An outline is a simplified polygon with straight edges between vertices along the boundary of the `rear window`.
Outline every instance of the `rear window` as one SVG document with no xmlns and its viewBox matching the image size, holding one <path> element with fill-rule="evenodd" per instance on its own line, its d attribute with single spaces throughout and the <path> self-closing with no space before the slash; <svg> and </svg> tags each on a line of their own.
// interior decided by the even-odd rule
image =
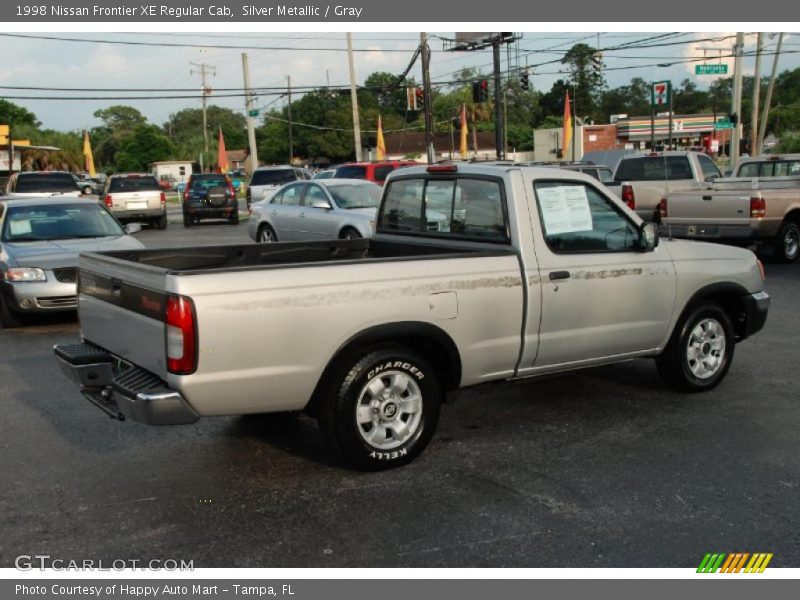
<svg viewBox="0 0 800 600">
<path fill-rule="evenodd" d="M 800 175 L 800 161 L 791 160 L 793 161 L 775 161 L 753 162 L 746 163 L 741 166 L 738 175 L 740 177 L 771 177 L 794 176 Z"/>
<path fill-rule="evenodd" d="M 367 175 L 367 170 L 365 166 L 353 165 L 339 167 L 335 173 L 335 178 L 343 178 L 366 179 Z"/>
<path fill-rule="evenodd" d="M 251 186 L 266 185 L 282 185 L 286 183 L 292 182 L 297 180 L 297 177 L 293 169 L 271 169 L 267 170 L 258 170 L 254 172 L 250 184 Z"/>
<path fill-rule="evenodd" d="M 426 180 L 422 178 L 396 179 L 389 184 L 382 210 L 378 220 L 378 228 L 385 232 L 392 232 L 456 237 L 501 243 L 508 243 L 502 186 L 498 180 L 463 178 Z"/>
<path fill-rule="evenodd" d="M 227 187 L 228 183 L 226 176 L 219 174 L 221 175 L 211 175 L 201 176 L 193 175 L 191 179 L 191 188 L 197 190 L 203 190 L 218 187 Z"/>
<path fill-rule="evenodd" d="M 31 193 L 42 192 L 46 193 L 59 192 L 71 192 L 79 189 L 76 181 L 70 173 L 23 173 L 18 176 L 15 191 L 18 193 Z"/>
<path fill-rule="evenodd" d="M 136 177 L 118 177 L 112 178 L 109 184 L 108 193 L 114 193 L 134 192 L 143 191 L 160 191 L 161 189 L 157 180 L 151 176 L 140 176 Z"/>
<path fill-rule="evenodd" d="M 692 172 L 688 157 L 682 156 L 658 156 L 654 157 L 646 157 L 628 158 L 621 161 L 614 179 L 619 182 L 626 181 L 651 181 L 684 180 L 693 178 Z"/>
</svg>

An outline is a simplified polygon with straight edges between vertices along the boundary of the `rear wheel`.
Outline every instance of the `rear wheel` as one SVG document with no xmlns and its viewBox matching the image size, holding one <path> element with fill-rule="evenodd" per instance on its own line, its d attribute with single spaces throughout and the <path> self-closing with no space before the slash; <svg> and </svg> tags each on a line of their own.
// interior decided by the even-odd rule
<svg viewBox="0 0 800 600">
<path fill-rule="evenodd" d="M 0 324 L 4 328 L 8 329 L 21 327 L 23 323 L 21 316 L 12 310 L 8 305 L 4 299 L 0 298 Z"/>
<path fill-rule="evenodd" d="M 678 324 L 669 343 L 663 352 L 656 360 L 659 373 L 664 381 L 677 389 L 687 392 L 699 392 L 712 389 L 725 377 L 733 357 L 735 341 L 732 323 L 726 312 L 716 304 L 703 304 L 690 311 Z"/>
<path fill-rule="evenodd" d="M 348 228 L 343 229 L 340 235 L 340 239 L 352 240 L 353 239 L 358 239 L 362 237 L 358 231 L 350 227 L 346 227 Z"/>
<path fill-rule="evenodd" d="M 167 221 L 167 215 L 163 215 L 157 219 L 154 223 L 156 227 L 160 230 L 165 230 L 167 227 L 168 222 Z"/>
<path fill-rule="evenodd" d="M 183 217 L 183 223 L 184 227 L 191 227 L 193 224 L 193 219 L 191 216 L 184 214 Z"/>
<path fill-rule="evenodd" d="M 238 225 L 239 222 L 239 218 L 238 211 L 234 211 L 228 218 L 229 222 L 234 225 Z"/>
<path fill-rule="evenodd" d="M 257 241 L 260 243 L 272 243 L 278 241 L 277 235 L 271 226 L 266 224 L 262 225 L 258 231 Z"/>
<path fill-rule="evenodd" d="M 774 246 L 776 256 L 784 262 L 794 262 L 800 254 L 800 227 L 794 222 L 788 221 L 783 224 L 776 237 Z"/>
<path fill-rule="evenodd" d="M 376 471 L 405 465 L 421 454 L 431 440 L 438 423 L 441 401 L 441 390 L 434 370 L 422 356 L 403 346 L 391 345 L 366 350 L 345 364 L 330 396 L 322 401 L 318 414 L 320 426 L 328 442 L 347 459 L 361 469 Z"/>
</svg>

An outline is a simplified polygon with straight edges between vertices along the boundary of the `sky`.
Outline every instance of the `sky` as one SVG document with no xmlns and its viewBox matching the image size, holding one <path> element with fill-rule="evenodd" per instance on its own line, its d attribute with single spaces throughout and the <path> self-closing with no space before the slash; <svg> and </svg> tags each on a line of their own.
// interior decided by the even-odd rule
<svg viewBox="0 0 800 600">
<path fill-rule="evenodd" d="M 150 121 L 161 126 L 171 114 L 185 108 L 200 107 L 201 99 L 69 100 L 17 99 L 13 96 L 147 96 L 156 92 L 79 92 L 4 89 L 2 85 L 50 88 L 95 88 L 174 89 L 173 95 L 200 93 L 200 76 L 194 63 L 213 65 L 215 73 L 208 78 L 212 91 L 209 103 L 244 111 L 243 97 L 225 97 L 225 88 L 242 88 L 242 51 L 249 54 L 252 87 L 286 86 L 286 77 L 290 74 L 293 87 L 348 84 L 347 56 L 344 32 L 195 33 L 191 32 L 155 33 L 67 33 L 20 34 L 85 40 L 80 42 L 0 35 L 0 96 L 33 111 L 44 127 L 68 132 L 100 124 L 93 114 L 97 109 L 119 103 L 137 107 Z M 734 41 L 731 33 L 612 32 L 608 33 L 528 32 L 515 44 L 502 51 L 503 68 L 532 66 L 531 87 L 547 92 L 557 78 L 565 76 L 560 59 L 573 44 L 580 42 L 604 49 L 604 74 L 610 88 L 628 83 L 633 76 L 649 80 L 672 80 L 675 86 L 688 77 L 704 89 L 714 77 L 694 75 L 694 62 L 666 65 L 706 57 L 708 62 L 718 62 L 719 48 L 727 55 Z M 374 71 L 402 72 L 407 66 L 420 37 L 415 33 L 361 33 L 353 33 L 355 53 L 355 68 L 358 84 Z M 453 32 L 430 33 L 432 81 L 451 81 L 462 67 L 479 67 L 487 74 L 491 69 L 491 50 L 463 53 L 445 52 L 443 38 L 452 38 Z M 800 41 L 796 35 L 785 36 L 778 72 L 800 66 Z M 744 73 L 753 74 L 756 34 L 746 34 Z M 766 34 L 762 73 L 769 75 L 777 37 Z M 286 99 L 278 96 L 258 96 L 258 107 L 282 106 Z M 193 47 L 122 44 L 118 42 L 157 44 L 185 44 Z M 421 68 L 418 60 L 410 74 L 421 81 Z M 652 45 L 646 48 L 611 48 L 623 45 Z M 249 46 L 247 50 L 236 48 L 216 48 L 210 46 Z M 732 59 L 723 59 L 729 66 L 729 75 L 733 72 Z"/>
</svg>

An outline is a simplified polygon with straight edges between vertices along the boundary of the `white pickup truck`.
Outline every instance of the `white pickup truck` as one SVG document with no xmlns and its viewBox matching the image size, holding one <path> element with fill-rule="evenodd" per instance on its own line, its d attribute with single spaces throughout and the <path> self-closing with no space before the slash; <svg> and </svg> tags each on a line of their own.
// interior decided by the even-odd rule
<svg viewBox="0 0 800 600">
<path fill-rule="evenodd" d="M 373 239 L 93 253 L 80 255 L 79 308 L 83 340 L 53 349 L 62 368 L 90 401 L 114 417 L 152 424 L 188 424 L 201 417 L 304 410 L 316 416 L 331 445 L 359 468 L 376 470 L 405 464 L 421 453 L 435 433 L 441 402 L 462 388 L 496 380 L 519 379 L 638 358 L 655 358 L 662 378 L 685 392 L 706 391 L 721 382 L 731 364 L 735 344 L 763 327 L 769 303 L 759 262 L 750 250 L 683 241 L 659 241 L 656 225 L 644 223 L 594 178 L 569 171 L 526 167 L 449 164 L 398 170 L 387 179 Z M 442 198 L 449 198 L 448 227 L 432 231 L 427 228 L 427 198 L 435 198 L 436 211 L 442 213 Z"/>
</svg>

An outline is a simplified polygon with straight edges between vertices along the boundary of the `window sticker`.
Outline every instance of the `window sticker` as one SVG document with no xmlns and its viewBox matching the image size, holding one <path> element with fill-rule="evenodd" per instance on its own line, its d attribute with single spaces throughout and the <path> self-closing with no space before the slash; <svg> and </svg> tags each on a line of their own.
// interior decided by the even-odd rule
<svg viewBox="0 0 800 600">
<path fill-rule="evenodd" d="M 30 220 L 26 219 L 19 220 L 15 220 L 9 221 L 9 233 L 14 236 L 23 235 L 31 233 L 32 229 Z"/>
<path fill-rule="evenodd" d="M 555 186 L 537 188 L 537 193 L 544 223 L 545 235 L 553 235 L 574 232 L 589 231 L 593 229 L 593 223 L 587 195 L 584 186 Z"/>
</svg>

